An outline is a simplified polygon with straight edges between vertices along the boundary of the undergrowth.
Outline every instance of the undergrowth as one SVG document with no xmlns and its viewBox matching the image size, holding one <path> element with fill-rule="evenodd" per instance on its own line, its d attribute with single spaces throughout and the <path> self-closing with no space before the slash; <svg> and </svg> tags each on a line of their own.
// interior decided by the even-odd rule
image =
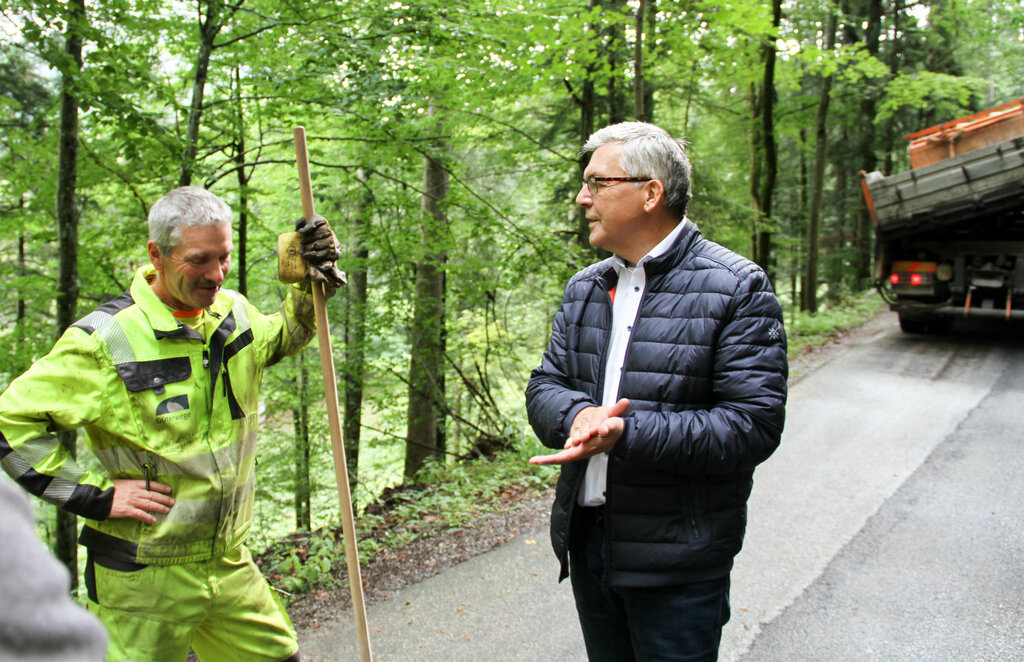
<svg viewBox="0 0 1024 662">
<path fill-rule="evenodd" d="M 792 359 L 809 348 L 825 345 L 842 333 L 868 321 L 884 308 L 885 303 L 873 288 L 859 296 L 847 298 L 835 304 L 824 306 L 816 313 L 812 314 L 802 311 L 787 316 L 786 325 L 788 344 L 788 357 Z"/>
<path fill-rule="evenodd" d="M 422 537 L 462 527 L 480 514 L 498 512 L 509 505 L 509 501 L 530 492 L 540 491 L 553 485 L 558 473 L 557 467 L 528 465 L 530 455 L 549 452 L 537 442 L 525 442 L 522 450 L 502 451 L 491 458 L 445 465 L 432 461 L 418 473 L 414 482 L 386 489 L 355 518 L 357 545 L 360 562 L 364 564 L 382 551 L 399 549 Z M 257 560 L 268 579 L 290 597 L 318 588 L 328 588 L 337 584 L 337 577 L 346 560 L 342 529 L 340 525 L 311 532 L 298 532 L 272 544 Z"/>
</svg>

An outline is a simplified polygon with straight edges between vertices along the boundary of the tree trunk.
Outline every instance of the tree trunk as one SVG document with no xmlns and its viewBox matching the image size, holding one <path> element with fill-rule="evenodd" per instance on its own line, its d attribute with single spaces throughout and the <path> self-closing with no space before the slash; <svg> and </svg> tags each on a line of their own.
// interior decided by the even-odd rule
<svg viewBox="0 0 1024 662">
<path fill-rule="evenodd" d="M 781 0 L 773 0 L 773 28 L 762 48 L 763 73 L 760 88 L 755 96 L 754 139 L 755 152 L 753 161 L 757 164 L 756 176 L 751 178 L 752 193 L 758 215 L 753 240 L 755 262 L 765 269 L 771 281 L 775 280 L 773 253 L 772 206 L 778 166 L 774 122 L 775 89 L 774 83 L 777 47 L 775 42 L 781 19 Z"/>
<path fill-rule="evenodd" d="M 859 288 L 867 287 L 871 280 L 871 265 L 873 253 L 872 230 L 872 221 L 863 197 L 859 198 L 856 232 L 855 275 Z M 876 114 L 876 96 L 875 87 L 867 88 L 860 104 L 860 115 L 864 120 L 860 125 L 860 142 L 859 147 L 860 169 L 865 172 L 875 171 L 878 161 L 875 153 L 876 125 L 874 118 Z M 881 0 L 867 0 L 867 12 L 864 40 L 868 53 L 876 58 L 879 53 L 882 7 Z"/>
<path fill-rule="evenodd" d="M 236 84 L 236 134 L 234 146 L 234 157 L 239 194 L 238 225 L 237 223 L 238 243 L 235 253 L 238 277 L 238 291 L 244 296 L 248 296 L 247 285 L 247 263 L 248 197 L 248 183 L 252 174 L 252 169 L 247 173 L 245 167 L 246 162 L 244 109 L 242 103 L 242 92 L 239 68 L 236 65 L 234 73 Z"/>
<path fill-rule="evenodd" d="M 24 230 L 19 230 L 18 237 L 18 256 L 17 271 L 20 278 L 24 278 L 27 272 L 25 250 L 25 234 Z M 26 317 L 26 303 L 24 290 L 19 286 L 16 307 L 16 321 L 18 325 L 22 325 Z M 23 340 L 24 336 L 19 327 L 16 337 Z"/>
<path fill-rule="evenodd" d="M 248 224 L 248 178 L 245 174 L 243 166 L 244 160 L 244 137 L 240 136 L 236 145 L 236 157 L 239 190 L 237 230 L 238 242 L 235 254 L 237 263 L 238 283 L 238 291 L 244 296 L 248 296 L 247 281 L 247 246 Z"/>
<path fill-rule="evenodd" d="M 904 0 L 895 0 L 892 12 L 892 44 L 888 47 L 889 55 L 888 67 L 892 78 L 899 74 L 903 60 L 902 54 L 905 48 L 904 39 L 905 35 L 903 29 L 903 14 L 906 10 Z M 883 130 L 884 158 L 881 170 L 886 173 L 893 172 L 895 165 L 895 145 L 898 141 L 894 123 L 892 119 L 885 121 Z"/>
<path fill-rule="evenodd" d="M 812 314 L 817 312 L 818 254 L 818 245 L 822 212 L 822 203 L 827 152 L 827 118 L 834 75 L 828 75 L 823 78 L 815 125 L 815 161 L 812 176 L 807 247 L 808 257 L 804 293 L 805 297 L 804 309 Z M 837 18 L 833 8 L 828 17 L 825 38 L 827 52 L 834 49 Z"/>
<path fill-rule="evenodd" d="M 652 51 L 657 48 L 656 34 L 657 0 L 639 0 L 635 18 L 634 67 L 635 74 L 634 89 L 634 116 L 637 121 L 653 122 L 654 89 L 647 79 L 647 73 L 646 69 L 650 61 L 656 61 L 656 53 Z M 644 56 L 644 47 L 645 39 L 648 45 L 648 53 L 653 56 L 649 60 Z"/>
<path fill-rule="evenodd" d="M 203 101 L 210 60 L 216 37 L 223 25 L 220 13 L 223 6 L 222 0 L 210 0 L 207 5 L 205 17 L 199 24 L 200 40 L 189 114 L 186 127 L 185 143 L 179 179 L 179 186 L 187 186 L 191 184 L 198 148 L 198 136 L 203 107 Z"/>
<path fill-rule="evenodd" d="M 443 244 L 446 233 L 447 217 L 442 205 L 447 195 L 448 176 L 440 157 L 444 150 L 442 145 L 437 156 L 426 156 L 424 160 L 424 176 L 421 235 L 423 252 L 416 267 L 415 284 L 414 317 L 410 334 L 411 348 L 407 444 L 404 472 L 405 480 L 411 480 L 429 457 L 443 457 L 443 419 L 438 411 L 443 400 L 444 284 L 444 266 L 446 259 Z"/>
<path fill-rule="evenodd" d="M 749 189 L 750 198 L 756 212 L 760 213 L 761 205 L 760 194 L 761 188 L 760 183 L 765 164 L 762 130 L 763 126 L 760 116 L 762 110 L 760 98 L 764 92 L 755 82 L 749 83 L 748 102 L 751 119 L 749 137 L 750 146 Z M 759 222 L 755 216 L 751 236 L 751 248 L 752 254 L 756 254 L 757 248 L 757 230 Z"/>
<path fill-rule="evenodd" d="M 295 522 L 297 530 L 311 531 L 311 491 L 309 469 L 310 448 L 309 435 L 309 371 L 307 366 L 305 350 L 301 350 L 294 359 L 298 366 L 297 383 L 297 405 L 293 412 L 293 424 L 295 435 L 295 459 L 294 492 Z"/>
<path fill-rule="evenodd" d="M 612 73 L 608 76 L 607 95 L 607 108 L 608 124 L 620 123 L 627 119 L 626 104 L 626 92 L 620 89 L 618 72 L 620 65 L 620 53 L 624 59 L 628 59 L 628 46 L 625 39 L 624 30 L 619 20 L 614 20 L 609 30 L 609 37 L 607 41 L 607 68 Z M 627 6 L 624 0 L 603 0 L 607 9 L 611 12 L 618 15 L 627 15 Z"/>
<path fill-rule="evenodd" d="M 654 122 L 654 86 L 651 84 L 646 70 L 650 63 L 658 60 L 657 39 L 657 31 L 658 25 L 657 21 L 658 7 L 657 0 L 642 0 L 646 13 L 646 36 L 647 50 L 649 57 L 645 58 L 643 114 L 638 114 L 639 119 L 646 122 Z"/>
<path fill-rule="evenodd" d="M 634 116 L 637 121 L 643 121 L 645 116 L 645 103 L 643 47 L 644 25 L 644 18 L 646 6 L 646 0 L 639 0 L 635 18 L 634 69 Z"/>
<path fill-rule="evenodd" d="M 798 132 L 798 147 L 797 152 L 799 165 L 796 208 L 805 213 L 809 207 L 810 189 L 808 160 L 806 156 L 808 149 L 809 141 L 806 129 L 800 128 Z M 793 271 L 795 280 L 799 276 L 799 291 L 795 283 L 793 290 L 794 294 L 793 303 L 795 311 L 803 310 L 806 294 L 806 268 L 807 250 L 805 244 L 799 244 L 794 248 L 796 255 Z M 806 236 L 807 226 L 801 223 L 795 230 L 794 234 Z M 795 295 L 799 292 L 799 298 Z"/>
<path fill-rule="evenodd" d="M 592 77 L 594 67 L 590 66 L 584 77 L 577 102 L 580 108 L 579 145 L 583 146 L 595 129 L 595 102 L 595 88 Z M 589 241 L 589 224 L 585 216 L 586 209 L 574 205 L 576 225 L 576 240 L 578 245 L 585 250 L 592 251 Z M 582 185 L 583 175 L 589 159 L 584 157 L 579 159 L 578 166 L 578 178 L 575 186 L 570 188 L 577 192 Z M 592 10 L 596 5 L 596 0 L 588 0 L 588 8 Z M 593 24 L 588 24 L 585 31 L 590 32 L 593 28 Z"/>
<path fill-rule="evenodd" d="M 365 370 L 366 318 L 368 287 L 368 270 L 369 252 L 364 240 L 373 206 L 373 196 L 368 184 L 368 177 L 361 168 L 356 176 L 365 188 L 355 215 L 351 234 L 346 243 L 353 259 L 351 263 L 353 267 L 347 273 L 348 283 L 345 301 L 346 335 L 344 367 L 342 371 L 344 398 L 344 437 L 346 445 L 346 455 L 351 487 L 354 491 L 358 483 L 358 465 L 361 429 L 361 418 Z"/>
<path fill-rule="evenodd" d="M 65 53 L 68 57 L 62 68 L 58 177 L 56 198 L 59 262 L 57 281 L 56 321 L 58 338 L 75 319 L 78 295 L 78 237 L 79 211 L 76 203 L 78 135 L 78 100 L 71 91 L 82 66 L 82 39 L 81 32 L 86 20 L 84 0 L 69 0 L 66 6 L 67 24 L 65 39 Z M 71 575 L 72 592 L 77 594 L 78 578 L 77 545 L 77 518 L 63 509 L 57 509 L 56 520 L 55 556 L 66 565 Z M 65 447 L 72 457 L 76 457 L 76 431 L 72 430 L 58 433 L 59 442 Z"/>
</svg>

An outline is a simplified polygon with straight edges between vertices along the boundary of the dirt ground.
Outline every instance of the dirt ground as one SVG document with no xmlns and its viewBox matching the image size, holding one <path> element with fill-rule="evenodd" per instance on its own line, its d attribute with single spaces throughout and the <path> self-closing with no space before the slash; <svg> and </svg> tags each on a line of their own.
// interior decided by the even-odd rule
<svg viewBox="0 0 1024 662">
<path fill-rule="evenodd" d="M 362 562 L 361 575 L 365 602 L 370 605 L 409 585 L 416 583 L 533 530 L 547 522 L 553 497 L 553 488 L 541 491 L 523 492 L 509 498 L 501 512 L 487 514 L 463 528 L 441 532 L 420 539 L 400 549 L 380 554 Z M 288 609 L 296 629 L 316 627 L 319 622 L 336 618 L 342 610 L 351 605 L 351 595 L 343 572 L 343 587 L 327 590 L 315 590 L 294 601 Z"/>
</svg>

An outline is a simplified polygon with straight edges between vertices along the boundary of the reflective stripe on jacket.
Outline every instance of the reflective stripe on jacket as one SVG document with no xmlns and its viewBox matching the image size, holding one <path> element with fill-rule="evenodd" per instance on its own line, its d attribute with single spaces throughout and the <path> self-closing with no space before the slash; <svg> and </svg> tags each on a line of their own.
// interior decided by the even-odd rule
<svg viewBox="0 0 1024 662">
<path fill-rule="evenodd" d="M 263 315 L 240 294 L 222 290 L 208 311 L 217 324 L 206 341 L 197 331 L 180 323 L 149 286 L 155 270 L 147 266 L 137 273 L 129 291 L 100 307 L 68 328 L 51 352 L 35 364 L 0 396 L 0 455 L 4 469 L 27 490 L 48 501 L 93 520 L 86 525 L 103 535 L 84 535 L 84 543 L 108 540 L 120 556 L 133 551 L 138 564 L 170 564 L 210 559 L 242 543 L 251 523 L 259 391 L 264 368 L 295 352 L 314 335 L 311 299 L 292 287 L 279 314 Z M 171 486 L 175 502 L 168 514 L 155 514 L 158 523 L 150 525 L 134 519 L 107 519 L 113 499 L 113 478 L 147 479 Z M 92 473 L 78 464 L 57 441 L 54 432 L 80 428 L 104 471 Z"/>
</svg>

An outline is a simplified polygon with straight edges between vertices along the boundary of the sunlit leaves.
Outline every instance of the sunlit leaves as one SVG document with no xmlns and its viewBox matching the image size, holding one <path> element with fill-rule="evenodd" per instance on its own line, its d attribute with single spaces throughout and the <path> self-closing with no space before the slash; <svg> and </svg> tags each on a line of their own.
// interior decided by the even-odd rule
<svg viewBox="0 0 1024 662">
<path fill-rule="evenodd" d="M 893 79 L 887 87 L 887 93 L 879 105 L 879 119 L 888 119 L 903 108 L 934 108 L 943 116 L 960 115 L 974 96 L 983 92 L 986 86 L 986 81 L 976 78 L 962 77 L 941 73 L 919 71 L 900 75 Z"/>
</svg>

